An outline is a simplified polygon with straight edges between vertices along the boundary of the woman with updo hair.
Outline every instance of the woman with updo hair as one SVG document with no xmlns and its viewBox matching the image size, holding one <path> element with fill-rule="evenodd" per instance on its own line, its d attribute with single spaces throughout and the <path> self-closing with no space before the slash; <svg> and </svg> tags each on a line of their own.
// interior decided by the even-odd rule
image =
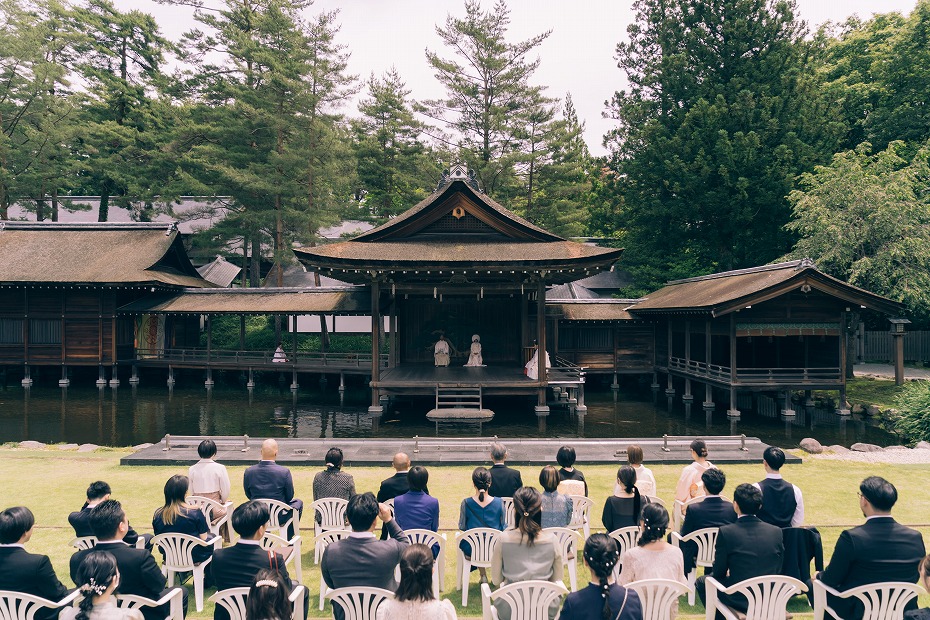
<svg viewBox="0 0 930 620">
<path fill-rule="evenodd" d="M 613 582 L 613 570 L 619 558 L 616 542 L 606 534 L 597 533 L 590 536 L 585 543 L 583 553 L 583 563 L 590 573 L 590 585 L 567 596 L 561 611 L 560 620 L 643 620 L 642 605 L 637 593 Z"/>
<path fill-rule="evenodd" d="M 501 499 L 490 495 L 488 491 L 491 485 L 492 479 L 489 470 L 483 467 L 478 467 L 473 471 L 472 478 L 474 493 L 471 497 L 463 499 L 460 508 L 459 529 L 463 531 L 478 528 L 490 528 L 502 531 L 507 527 Z M 471 559 L 471 545 L 462 540 L 460 547 L 467 559 Z M 487 583 L 486 568 L 478 568 L 482 582 Z"/>
<path fill-rule="evenodd" d="M 543 530 L 541 524 L 541 494 L 533 487 L 521 487 L 513 494 L 515 528 L 503 532 L 492 553 L 491 577 L 493 584 L 501 586 L 521 581 L 538 580 L 561 582 L 563 577 L 563 565 L 557 541 L 552 534 Z M 494 603 L 501 620 L 510 620 L 511 610 L 506 602 L 499 600 Z M 549 611 L 549 617 L 554 619 L 557 614 L 559 605 L 556 600 Z"/>
<path fill-rule="evenodd" d="M 260 570 L 255 575 L 246 600 L 246 620 L 291 620 L 293 613 L 293 605 L 289 599 L 291 592 L 291 586 L 283 578 L 278 570 L 269 568 Z"/>
<path fill-rule="evenodd" d="M 67 607 L 62 610 L 59 616 L 60 620 L 144 620 L 140 610 L 119 608 L 113 594 L 119 584 L 120 578 L 115 557 L 111 553 L 104 551 L 92 551 L 83 558 L 77 570 L 77 584 L 82 596 L 78 608 Z"/>
<path fill-rule="evenodd" d="M 636 485 L 637 478 L 636 473 L 632 466 L 626 465 L 618 469 L 617 478 L 618 486 L 614 496 L 608 497 L 605 503 L 602 515 L 602 521 L 608 532 L 627 527 L 634 527 L 639 525 L 641 509 L 643 505 L 649 502 L 648 497 L 641 495 Z"/>
<path fill-rule="evenodd" d="M 694 461 L 684 468 L 676 486 L 675 499 L 682 503 L 693 498 L 706 495 L 701 477 L 706 470 L 715 466 L 707 460 L 708 453 L 706 442 L 700 439 L 694 439 L 690 445 L 691 456 Z"/>
<path fill-rule="evenodd" d="M 683 555 L 679 548 L 666 542 L 666 535 L 669 525 L 669 514 L 665 508 L 657 504 L 648 504 L 643 508 L 640 526 L 640 534 L 638 546 L 625 551 L 622 568 L 619 578 L 619 583 L 624 586 L 635 581 L 647 579 L 665 579 L 685 583 Z M 674 618 L 677 613 L 677 603 L 672 612 Z"/>
<path fill-rule="evenodd" d="M 455 620 L 457 616 L 452 602 L 448 600 L 439 600 L 434 597 L 433 586 L 433 574 L 434 558 L 430 548 L 421 544 L 412 544 L 405 548 L 401 556 L 400 569 L 401 578 L 394 597 L 383 602 L 377 609 L 376 620 L 410 619 L 423 620 Z"/>
</svg>

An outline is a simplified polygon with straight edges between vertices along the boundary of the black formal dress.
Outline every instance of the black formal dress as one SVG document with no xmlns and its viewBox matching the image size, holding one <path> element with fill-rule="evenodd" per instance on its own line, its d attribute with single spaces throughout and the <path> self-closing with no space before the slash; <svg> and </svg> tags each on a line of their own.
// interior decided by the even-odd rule
<svg viewBox="0 0 930 620">
<path fill-rule="evenodd" d="M 497 497 L 512 497 L 516 490 L 523 486 L 521 475 L 519 471 L 508 467 L 503 464 L 494 464 L 489 470 L 492 478 L 492 482 L 488 492 L 491 495 Z"/>
<path fill-rule="evenodd" d="M 647 496 L 640 496 L 640 500 L 639 511 L 636 511 L 635 498 L 630 498 L 611 496 L 606 499 L 602 515 L 602 522 L 608 533 L 621 528 L 635 526 L 639 525 L 642 507 L 649 503 Z"/>
<path fill-rule="evenodd" d="M 258 542 L 240 540 L 234 545 L 215 551 L 211 563 L 213 578 L 217 591 L 231 588 L 251 586 L 258 571 L 271 568 L 276 569 L 287 583 L 291 581 L 282 555 L 262 549 Z M 225 620 L 229 619 L 228 612 L 218 604 L 214 611 L 214 620 Z M 307 612 L 307 605 L 303 607 Z M 299 557 L 294 561 L 300 561 Z"/>
<path fill-rule="evenodd" d="M 714 577 L 726 587 L 747 579 L 767 575 L 780 575 L 783 561 L 783 536 L 782 529 L 764 522 L 752 515 L 747 515 L 740 518 L 734 523 L 720 527 L 715 549 L 715 558 L 712 570 Z M 720 601 L 731 607 L 745 612 L 748 606 L 745 598 L 741 595 L 730 595 L 720 594 Z M 696 588 L 703 605 L 706 600 L 704 577 L 697 579 Z M 717 613 L 718 620 L 723 616 Z"/>
<path fill-rule="evenodd" d="M 893 581 L 915 583 L 919 577 L 918 565 L 926 553 L 921 533 L 898 523 L 890 516 L 878 516 L 867 519 L 864 524 L 841 533 L 830 561 L 826 568 L 819 576 L 823 583 L 839 591 L 873 583 Z M 841 599 L 828 595 L 828 604 L 844 618 L 854 618 L 863 613 L 861 604 L 856 600 Z M 915 599 L 908 605 L 908 609 L 916 609 L 917 604 Z"/>
<path fill-rule="evenodd" d="M 719 527 L 736 522 L 737 516 L 731 501 L 725 500 L 719 496 L 715 495 L 706 497 L 703 501 L 690 505 L 687 509 L 680 534 L 684 536 L 698 530 L 713 527 Z M 680 544 L 684 560 L 684 571 L 686 575 L 694 568 L 697 554 L 697 544 L 691 540 Z"/>
<path fill-rule="evenodd" d="M 560 615 L 560 620 L 601 620 L 602 616 L 603 602 L 600 585 L 590 583 L 588 586 L 566 596 Z M 609 594 L 609 604 L 612 620 L 643 620 L 643 613 L 641 602 L 636 592 L 625 588 L 618 584 L 611 584 Z"/>
<path fill-rule="evenodd" d="M 202 534 L 208 534 L 207 539 L 211 538 L 209 534 L 210 530 L 204 515 L 199 509 L 193 508 L 189 509 L 183 509 L 170 525 L 164 523 L 160 512 L 156 512 L 153 518 L 153 530 L 155 534 L 172 533 L 184 534 L 200 538 Z M 192 549 L 192 558 L 195 563 L 203 562 L 213 554 L 213 546 L 197 546 Z"/>
<path fill-rule="evenodd" d="M 48 556 L 30 553 L 17 544 L 8 546 L 0 546 L 0 590 L 7 590 L 37 596 L 55 602 L 59 601 L 68 593 L 68 589 L 58 580 Z M 57 616 L 58 610 L 43 609 L 36 613 L 36 620 L 47 620 Z"/>
</svg>

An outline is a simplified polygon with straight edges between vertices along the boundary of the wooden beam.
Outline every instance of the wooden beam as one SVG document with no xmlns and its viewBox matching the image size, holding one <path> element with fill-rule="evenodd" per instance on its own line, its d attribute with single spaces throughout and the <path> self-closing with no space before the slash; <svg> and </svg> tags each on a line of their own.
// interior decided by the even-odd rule
<svg viewBox="0 0 930 620">
<path fill-rule="evenodd" d="M 372 362 L 371 379 L 372 385 L 377 385 L 380 380 L 380 305 L 379 303 L 380 291 L 379 281 L 373 280 L 371 284 L 371 317 L 372 321 L 371 330 L 372 352 Z M 372 387 L 372 407 L 380 407 L 379 393 L 379 389 Z"/>
</svg>

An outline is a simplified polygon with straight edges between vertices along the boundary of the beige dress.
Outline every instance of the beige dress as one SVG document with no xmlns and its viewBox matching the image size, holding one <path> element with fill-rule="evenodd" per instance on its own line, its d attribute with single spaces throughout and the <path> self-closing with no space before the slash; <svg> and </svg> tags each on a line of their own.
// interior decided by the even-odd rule
<svg viewBox="0 0 930 620">
<path fill-rule="evenodd" d="M 622 569 L 619 578 L 619 583 L 625 586 L 632 582 L 647 579 L 666 579 L 683 583 L 687 583 L 683 570 L 683 554 L 679 548 L 671 545 L 665 545 L 659 550 L 651 550 L 636 546 L 627 550 L 623 557 Z M 673 609 L 672 618 L 677 614 L 677 601 Z"/>
<path fill-rule="evenodd" d="M 453 603 L 448 600 L 410 601 L 399 601 L 390 599 L 383 602 L 378 608 L 376 614 L 376 620 L 457 620 L 457 615 Z"/>
<path fill-rule="evenodd" d="M 105 603 L 94 605 L 88 615 L 89 620 L 144 620 L 142 612 L 137 609 L 133 609 L 119 608 L 114 599 Z M 80 610 L 74 607 L 66 607 L 59 613 L 59 620 L 74 620 Z"/>
</svg>

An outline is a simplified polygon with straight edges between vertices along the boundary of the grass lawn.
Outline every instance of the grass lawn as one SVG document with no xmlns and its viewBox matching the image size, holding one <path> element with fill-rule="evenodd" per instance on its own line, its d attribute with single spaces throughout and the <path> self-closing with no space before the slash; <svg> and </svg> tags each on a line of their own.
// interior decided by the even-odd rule
<svg viewBox="0 0 930 620">
<path fill-rule="evenodd" d="M 896 385 L 893 380 L 885 380 L 868 377 L 857 377 L 847 383 L 847 399 L 852 404 L 861 404 L 865 406 L 873 404 L 883 409 L 894 408 L 894 397 L 903 389 Z"/>
<path fill-rule="evenodd" d="M 94 480 L 106 480 L 127 511 L 131 523 L 139 531 L 151 531 L 151 514 L 162 504 L 164 482 L 174 473 L 186 473 L 186 467 L 120 467 L 119 460 L 125 450 L 102 450 L 92 453 L 23 450 L 4 448 L 0 450 L 0 477 L 3 481 L 1 506 L 26 505 L 36 514 L 37 528 L 29 547 L 32 552 L 48 554 L 63 583 L 71 585 L 67 563 L 73 551 L 68 545 L 74 534 L 67 522 L 68 513 L 81 507 L 87 485 Z M 895 483 L 901 499 L 893 514 L 900 522 L 916 526 L 927 536 L 930 532 L 930 517 L 926 509 L 927 483 L 930 465 L 892 465 L 810 460 L 801 465 L 786 466 L 784 474 L 804 492 L 807 524 L 820 528 L 827 561 L 842 529 L 862 523 L 857 497 L 858 483 L 867 475 L 880 475 Z M 457 527 L 460 500 L 471 494 L 470 467 L 430 467 L 430 488 L 441 503 L 440 527 L 451 540 Z M 329 612 L 319 613 L 317 603 L 320 574 L 313 562 L 312 529 L 309 514 L 303 514 L 303 559 L 304 581 L 311 593 L 310 617 L 329 617 Z M 600 528 L 600 510 L 613 485 L 616 468 L 612 466 L 583 467 L 595 504 L 592 529 Z M 481 617 L 477 577 L 472 578 L 468 609 L 460 609 L 460 593 L 452 589 L 455 557 L 451 543 L 447 557 L 445 597 L 451 597 L 461 617 Z M 350 467 L 345 470 L 354 476 L 358 490 L 376 491 L 381 480 L 393 473 L 389 468 L 356 468 Z M 757 481 L 763 476 L 761 465 L 729 465 L 723 468 L 728 477 L 727 496 L 737 483 Z M 660 497 L 671 506 L 673 490 L 682 466 L 652 466 L 657 479 Z M 298 496 L 310 503 L 312 477 L 320 467 L 292 467 Z M 244 466 L 229 467 L 234 502 L 244 501 L 241 483 Z M 790 608 L 798 619 L 814 617 L 800 598 Z M 703 608 L 682 605 L 679 618 L 703 618 Z M 525 483 L 537 482 L 539 467 L 520 467 Z M 191 618 L 212 618 L 212 604 L 208 602 L 203 613 L 195 613 L 191 594 Z M 579 582 L 583 584 L 582 570 L 579 566 Z M 921 606 L 927 606 L 930 602 L 922 599 Z"/>
</svg>

